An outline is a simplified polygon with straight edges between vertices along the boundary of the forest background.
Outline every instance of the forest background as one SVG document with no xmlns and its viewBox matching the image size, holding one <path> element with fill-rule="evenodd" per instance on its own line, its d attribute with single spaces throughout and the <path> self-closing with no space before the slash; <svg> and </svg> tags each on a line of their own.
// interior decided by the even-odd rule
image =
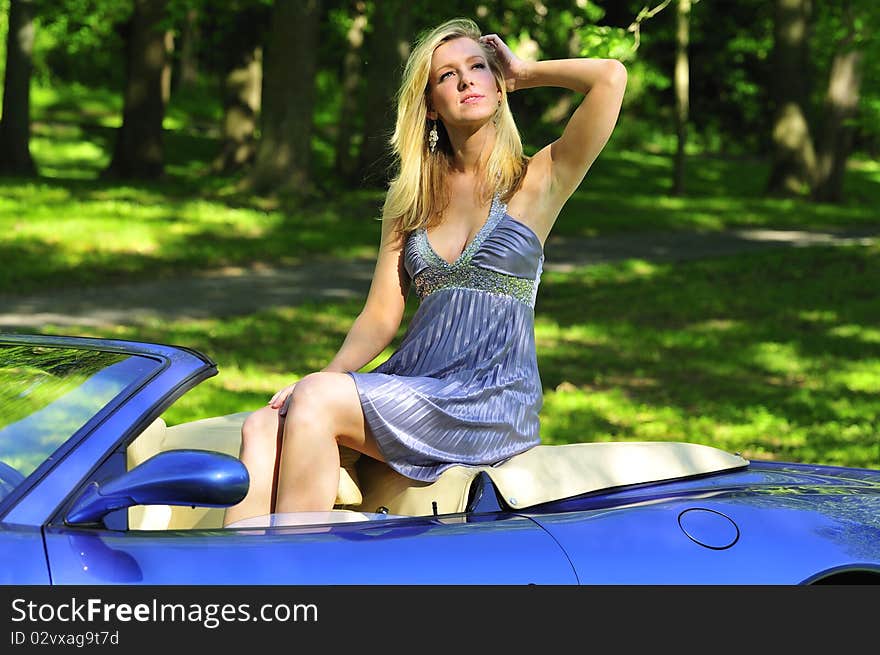
<svg viewBox="0 0 880 655">
<path fill-rule="evenodd" d="M 630 77 L 619 124 L 611 141 L 563 212 L 551 237 L 578 240 L 609 234 L 642 239 L 668 231 L 712 232 L 739 228 L 828 231 L 880 227 L 876 209 L 880 194 L 880 7 L 870 0 L 665 0 L 661 1 L 511 0 L 502 2 L 390 0 L 0 0 L 0 66 L 4 81 L 0 145 L 0 299 L 185 275 L 375 256 L 383 192 L 394 169 L 387 148 L 394 117 L 393 96 L 415 34 L 452 16 L 472 16 L 485 33 L 498 32 L 522 58 L 613 57 L 625 62 Z M 880 247 L 875 239 L 859 245 L 782 250 L 679 263 L 632 260 L 545 273 L 538 297 L 536 335 L 545 396 L 541 431 L 545 443 L 624 439 L 696 441 L 758 458 L 813 461 L 880 468 Z M 325 365 L 340 344 L 363 301 L 311 302 L 201 320 L 145 321 L 95 327 L 33 325 L 27 331 L 156 340 L 199 348 L 217 360 L 222 374 L 194 389 L 167 412 L 168 423 L 260 407 L 282 385 Z M 540 88 L 510 95 L 527 154 L 557 137 L 580 98 L 562 89 Z"/>
</svg>

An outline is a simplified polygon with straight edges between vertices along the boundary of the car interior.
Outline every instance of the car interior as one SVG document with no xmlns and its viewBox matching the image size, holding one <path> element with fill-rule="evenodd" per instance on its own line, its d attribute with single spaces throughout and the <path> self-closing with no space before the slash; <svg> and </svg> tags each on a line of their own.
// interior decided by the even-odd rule
<svg viewBox="0 0 880 655">
<path fill-rule="evenodd" d="M 683 478 L 745 467 L 749 462 L 738 455 L 700 444 L 677 442 L 597 442 L 563 445 L 540 445 L 494 466 L 455 466 L 447 470 L 434 482 L 415 481 L 398 473 L 386 464 L 340 445 L 340 481 L 333 514 L 364 513 L 365 518 L 378 514 L 397 516 L 425 516 L 488 511 L 518 511 L 553 501 L 624 486 Z M 161 452 L 178 449 L 211 450 L 238 457 L 242 426 L 248 411 L 170 426 L 159 416 L 126 449 L 126 464 L 128 471 Z M 160 505 L 133 506 L 128 510 L 129 530 L 219 529 L 223 527 L 224 508 Z M 350 520 L 356 517 L 339 516 L 340 520 Z"/>
</svg>

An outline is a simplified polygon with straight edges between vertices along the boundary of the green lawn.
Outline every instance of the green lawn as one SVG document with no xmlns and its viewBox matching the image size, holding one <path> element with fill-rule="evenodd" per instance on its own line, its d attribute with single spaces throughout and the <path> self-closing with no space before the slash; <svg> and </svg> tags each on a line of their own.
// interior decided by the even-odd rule
<svg viewBox="0 0 880 655">
<path fill-rule="evenodd" d="M 621 440 L 678 440 L 709 444 L 753 458 L 828 463 L 880 469 L 880 448 L 877 419 L 880 414 L 880 288 L 864 281 L 880 279 L 880 246 L 777 251 L 682 264 L 656 264 L 634 261 L 545 275 L 537 301 L 536 335 L 545 399 L 541 420 L 544 443 Z M 265 403 L 278 388 L 325 365 L 334 354 L 361 305 L 353 302 L 313 304 L 261 312 L 250 316 L 77 332 L 87 334 L 175 343 L 199 348 L 217 360 L 221 373 L 184 397 L 165 416 L 169 423 L 252 409 Z M 71 328 L 54 328 L 53 333 L 69 333 Z M 390 349 L 364 370 L 385 359 Z M 407 319 L 416 307 L 410 302 Z"/>
<path fill-rule="evenodd" d="M 333 181 L 329 171 L 318 171 L 323 194 L 305 201 L 286 198 L 267 198 L 236 191 L 238 179 L 211 174 L 206 165 L 218 148 L 215 130 L 209 130 L 212 107 L 187 122 L 197 103 L 191 98 L 181 98 L 169 108 L 165 138 L 167 179 L 156 183 L 120 184 L 98 178 L 110 157 L 120 109 L 116 94 L 76 87 L 35 88 L 32 151 L 42 177 L 34 180 L 0 178 L 0 254 L 5 264 L 0 270 L 0 293 L 23 293 L 69 286 L 165 276 L 223 266 L 294 264 L 313 256 L 373 257 L 378 239 L 382 190 L 347 189 Z M 853 160 L 847 179 L 847 201 L 844 205 L 816 204 L 804 200 L 764 198 L 762 192 L 768 169 L 763 161 L 694 154 L 688 164 L 689 195 L 678 199 L 667 195 L 672 163 L 669 153 L 620 149 L 613 139 L 558 219 L 554 234 L 575 236 L 660 230 L 717 230 L 738 226 L 794 228 L 880 225 L 875 209 L 880 203 L 880 163 L 863 160 Z M 314 140 L 317 150 L 328 149 L 319 129 Z"/>
<path fill-rule="evenodd" d="M 681 264 L 660 264 L 632 261 L 544 275 L 537 305 L 536 337 L 545 395 L 542 435 L 546 444 L 602 440 L 681 440 L 711 444 L 755 458 L 794 460 L 880 468 L 880 247 L 861 247 L 775 251 Z M 376 247 L 382 192 L 367 190 L 328 192 L 303 203 L 236 192 L 236 179 L 205 173 L 205 163 L 217 147 L 209 130 L 187 128 L 186 118 L 172 111 L 167 124 L 168 179 L 152 184 L 115 184 L 97 178 L 108 159 L 118 112 L 110 97 L 62 90 L 38 101 L 32 148 L 42 175 L 38 180 L 0 179 L 0 293 L 27 293 L 71 286 L 176 275 L 220 266 L 283 265 L 318 256 L 373 257 Z M 663 230 L 718 230 L 736 226 L 800 228 L 879 224 L 880 164 L 854 160 L 847 177 L 847 203 L 839 206 L 761 197 L 767 166 L 759 161 L 695 155 L 689 161 L 689 196 L 675 199 L 666 194 L 671 167 L 669 154 L 617 149 L 612 141 L 558 220 L 555 233 L 572 236 Z M 151 340 L 197 347 L 218 361 L 221 374 L 188 393 L 165 416 L 171 423 L 260 407 L 279 387 L 325 365 L 339 347 L 361 302 L 308 304 L 236 317 L 105 329 L 46 327 L 45 332 Z"/>
</svg>

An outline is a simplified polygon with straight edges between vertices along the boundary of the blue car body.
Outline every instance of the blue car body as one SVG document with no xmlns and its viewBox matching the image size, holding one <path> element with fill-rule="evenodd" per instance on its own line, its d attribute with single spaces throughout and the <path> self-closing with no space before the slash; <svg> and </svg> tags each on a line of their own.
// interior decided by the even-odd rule
<svg viewBox="0 0 880 655">
<path fill-rule="evenodd" d="M 209 486 L 221 496 L 202 495 L 199 503 L 220 505 L 238 502 L 224 490 L 247 481 L 242 465 L 203 454 L 179 453 L 153 465 L 154 472 L 126 472 L 125 449 L 131 440 L 189 389 L 217 372 L 215 364 L 202 354 L 185 348 L 135 342 L 43 336 L 0 335 L 0 346 L 51 349 L 74 348 L 119 354 L 121 358 L 88 381 L 97 385 L 113 375 L 112 397 L 21 479 L 12 470 L 0 508 L 0 584 L 61 585 L 126 584 L 172 585 L 493 584 L 605 585 L 610 584 L 787 584 L 826 582 L 880 583 L 880 470 L 755 461 L 742 468 L 700 476 L 612 488 L 515 511 L 504 503 L 486 476 L 480 497 L 465 512 L 425 516 L 389 516 L 377 514 L 358 522 L 227 529 L 127 530 L 124 506 L 155 502 L 193 503 L 192 486 Z M 196 477 L 183 481 L 174 472 L 195 456 L 205 456 L 229 477 L 222 486 Z"/>
</svg>

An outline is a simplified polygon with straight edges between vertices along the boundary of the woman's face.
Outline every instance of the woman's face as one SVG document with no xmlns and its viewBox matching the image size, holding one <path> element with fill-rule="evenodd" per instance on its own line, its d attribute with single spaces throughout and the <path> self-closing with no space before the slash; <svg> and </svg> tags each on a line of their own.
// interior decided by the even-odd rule
<svg viewBox="0 0 880 655">
<path fill-rule="evenodd" d="M 462 37 L 444 43 L 437 47 L 433 53 L 429 78 L 428 117 L 433 120 L 441 119 L 446 127 L 481 125 L 493 117 L 501 99 L 501 94 L 482 47 L 472 39 Z"/>
</svg>

